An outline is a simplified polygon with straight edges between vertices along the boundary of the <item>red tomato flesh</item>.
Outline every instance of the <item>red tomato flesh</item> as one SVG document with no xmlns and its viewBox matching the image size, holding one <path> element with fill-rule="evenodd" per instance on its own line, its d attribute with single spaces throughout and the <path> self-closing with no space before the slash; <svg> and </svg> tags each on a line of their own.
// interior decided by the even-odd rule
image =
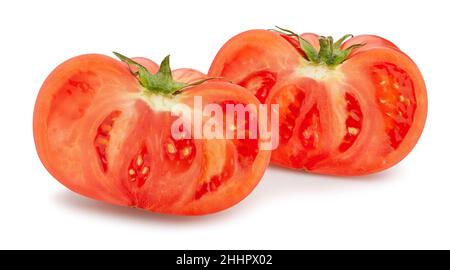
<svg viewBox="0 0 450 270">
<path fill-rule="evenodd" d="M 246 88 L 262 102 L 279 105 L 279 118 L 280 146 L 272 152 L 271 162 L 289 168 L 333 175 L 359 175 L 377 172 L 393 166 L 405 157 L 413 148 L 417 142 L 424 127 L 427 110 L 427 99 L 425 83 L 420 72 L 415 63 L 391 42 L 378 36 L 366 35 L 352 37 L 339 46 L 340 52 L 356 44 L 362 44 L 352 50 L 343 62 L 333 65 L 311 59 L 295 36 L 264 30 L 250 30 L 233 37 L 220 49 L 211 66 L 208 75 L 222 77 Z M 320 48 L 319 35 L 307 33 L 299 36 L 305 40 L 318 52 Z"/>
<path fill-rule="evenodd" d="M 209 139 L 183 137 L 176 139 L 172 136 L 171 127 L 177 118 L 171 114 L 170 107 L 180 103 L 192 108 L 196 96 L 202 97 L 203 105 L 229 102 L 240 104 L 260 104 L 256 98 L 239 86 L 226 82 L 210 81 L 183 89 L 179 94 L 163 95 L 146 91 L 124 63 L 103 55 L 83 55 L 68 60 L 55 69 L 44 82 L 36 101 L 33 126 L 36 146 L 40 159 L 51 174 L 69 189 L 88 197 L 116 204 L 141 208 L 156 212 L 186 215 L 201 215 L 223 210 L 236 204 L 248 195 L 260 180 L 270 159 L 270 151 L 259 149 L 260 139 L 243 147 L 239 139 Z M 204 74 L 192 69 L 180 69 L 172 72 L 175 81 L 189 83 L 205 78 Z M 155 74 L 159 68 L 154 62 L 144 58 L 133 58 Z"/>
</svg>

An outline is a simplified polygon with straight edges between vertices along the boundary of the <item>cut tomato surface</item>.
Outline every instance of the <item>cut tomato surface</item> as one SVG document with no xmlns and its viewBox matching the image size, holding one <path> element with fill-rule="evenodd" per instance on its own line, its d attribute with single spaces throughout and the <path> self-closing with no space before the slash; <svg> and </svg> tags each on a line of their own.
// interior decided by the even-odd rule
<svg viewBox="0 0 450 270">
<path fill-rule="evenodd" d="M 390 167 L 402 160 L 415 146 L 424 127 L 427 111 L 427 99 L 425 83 L 421 74 L 414 62 L 391 42 L 378 36 L 364 35 L 354 37 L 346 36 L 335 43 L 331 37 L 323 37 L 309 33 L 299 35 L 284 29 L 280 29 L 281 33 L 267 30 L 252 30 L 239 34 L 231 39 L 220 49 L 211 66 L 208 75 L 223 77 L 246 88 L 262 102 L 279 105 L 279 118 L 280 146 L 272 152 L 272 163 L 291 168 L 332 175 L 358 175 L 376 172 Z"/>
<path fill-rule="evenodd" d="M 160 68 L 153 62 L 144 58 L 134 58 L 125 63 L 103 55 L 83 55 L 68 60 L 55 69 L 45 81 L 38 95 L 34 112 L 34 135 L 37 151 L 42 162 L 52 175 L 71 190 L 86 196 L 116 204 L 141 208 L 156 212 L 189 215 L 207 214 L 225 209 L 239 202 L 249 194 L 259 181 L 270 159 L 270 151 L 259 149 L 259 139 L 243 148 L 239 139 L 212 139 L 196 138 L 186 130 L 181 138 L 173 135 L 172 127 L 178 117 L 170 112 L 173 106 L 182 104 L 194 110 L 195 97 L 201 97 L 203 106 L 231 101 L 240 104 L 260 104 L 255 97 L 240 87 L 226 82 L 208 81 L 198 85 L 187 85 L 206 78 L 201 72 L 191 69 L 179 69 L 172 72 L 174 87 L 170 88 L 171 93 L 163 94 L 151 88 L 147 89 L 132 72 L 137 72 L 140 67 L 145 67 L 149 74 L 156 74 Z M 159 85 L 154 84 L 164 90 L 167 85 Z M 204 122 L 209 117 L 204 115 Z"/>
</svg>

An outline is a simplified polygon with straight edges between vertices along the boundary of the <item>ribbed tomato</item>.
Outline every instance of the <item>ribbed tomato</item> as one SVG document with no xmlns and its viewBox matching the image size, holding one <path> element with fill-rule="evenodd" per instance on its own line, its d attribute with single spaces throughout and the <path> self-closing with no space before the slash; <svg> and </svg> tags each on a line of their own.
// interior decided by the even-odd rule
<svg viewBox="0 0 450 270">
<path fill-rule="evenodd" d="M 348 35 L 335 42 L 331 37 L 324 37 L 309 33 L 301 35 L 279 28 L 280 31 L 252 30 L 240 34 L 230 39 L 220 50 L 214 60 L 209 71 L 209 76 L 221 76 L 250 90 L 260 101 L 270 104 L 279 104 L 280 130 L 280 146 L 273 152 L 271 162 L 286 167 L 333 175 L 358 175 L 376 172 L 390 167 L 402 160 L 415 146 L 424 127 L 427 110 L 427 97 L 425 84 L 421 74 L 414 62 L 391 42 L 378 36 L 366 35 L 352 37 Z"/>
<path fill-rule="evenodd" d="M 41 160 L 49 172 L 59 181 L 73 191 L 92 198 L 116 204 L 137 207 L 152 211 L 175 214 L 192 215 L 206 214 L 227 208 L 237 203 L 249 194 L 259 181 L 270 159 L 270 151 L 260 150 L 257 139 L 207 139 L 188 136 L 176 138 L 170 129 L 177 118 L 171 113 L 172 106 L 183 104 L 193 109 L 194 97 L 201 97 L 203 105 L 232 103 L 241 104 L 260 104 L 256 98 L 239 87 L 228 82 L 208 81 L 200 84 L 192 83 L 205 78 L 204 74 L 192 69 L 180 69 L 171 73 L 167 57 L 159 67 L 153 62 L 144 58 L 130 59 L 117 54 L 125 64 L 105 55 L 80 55 L 67 61 L 54 70 L 45 81 L 38 95 L 34 112 L 34 134 L 37 151 Z"/>
</svg>

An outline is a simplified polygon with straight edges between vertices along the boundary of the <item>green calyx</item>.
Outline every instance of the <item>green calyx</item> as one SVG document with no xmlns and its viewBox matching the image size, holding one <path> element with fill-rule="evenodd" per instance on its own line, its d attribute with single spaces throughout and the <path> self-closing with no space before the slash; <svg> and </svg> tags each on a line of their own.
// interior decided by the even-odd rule
<svg viewBox="0 0 450 270">
<path fill-rule="evenodd" d="M 345 35 L 341 38 L 335 42 L 331 36 L 326 37 L 321 35 L 319 38 L 319 42 L 320 48 L 318 52 L 311 43 L 304 39 L 299 35 L 292 31 L 276 26 L 275 31 L 288 36 L 293 37 L 298 39 L 300 45 L 300 49 L 304 52 L 308 61 L 318 64 L 326 65 L 330 67 L 334 67 L 344 62 L 348 57 L 353 50 L 360 47 L 364 46 L 366 44 L 356 44 L 352 45 L 347 48 L 342 50 L 341 47 L 342 43 L 349 38 L 353 36 L 349 34 Z"/>
<path fill-rule="evenodd" d="M 179 93 L 185 88 L 191 86 L 197 85 L 209 80 L 213 78 L 208 78 L 191 83 L 186 83 L 175 81 L 172 76 L 172 71 L 170 67 L 170 55 L 167 55 L 160 64 L 160 68 L 157 73 L 151 74 L 144 66 L 129 58 L 117 52 L 113 52 L 119 59 L 128 65 L 130 71 L 137 79 L 142 86 L 150 93 L 160 94 L 165 95 L 174 95 Z M 131 67 L 137 68 L 135 72 L 131 68 Z"/>
</svg>

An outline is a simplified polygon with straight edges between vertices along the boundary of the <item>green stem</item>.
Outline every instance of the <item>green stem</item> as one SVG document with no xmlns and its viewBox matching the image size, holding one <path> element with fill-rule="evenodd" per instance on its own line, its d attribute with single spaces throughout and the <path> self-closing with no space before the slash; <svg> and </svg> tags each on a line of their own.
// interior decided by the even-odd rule
<svg viewBox="0 0 450 270">
<path fill-rule="evenodd" d="M 161 63 L 158 72 L 154 74 L 152 74 L 142 65 L 138 63 L 132 59 L 125 56 L 117 52 L 113 52 L 119 59 L 128 65 L 131 73 L 136 77 L 140 84 L 144 87 L 147 92 L 165 95 L 174 95 L 180 93 L 184 89 L 190 86 L 194 86 L 215 78 L 207 78 L 191 83 L 186 83 L 175 81 L 172 76 L 172 71 L 170 67 L 170 55 L 166 56 Z M 131 66 L 135 67 L 138 70 L 135 72 L 132 71 Z"/>
<path fill-rule="evenodd" d="M 341 38 L 335 42 L 331 36 L 326 37 L 321 35 L 319 38 L 319 43 L 320 47 L 318 53 L 312 44 L 293 31 L 276 26 L 275 31 L 281 34 L 297 38 L 299 42 L 301 50 L 305 53 L 307 60 L 313 63 L 326 65 L 330 67 L 334 67 L 344 62 L 348 57 L 353 50 L 357 48 L 361 47 L 365 45 L 364 43 L 352 45 L 342 51 L 341 47 L 342 43 L 349 38 L 354 36 L 349 34 L 345 35 Z"/>
</svg>

